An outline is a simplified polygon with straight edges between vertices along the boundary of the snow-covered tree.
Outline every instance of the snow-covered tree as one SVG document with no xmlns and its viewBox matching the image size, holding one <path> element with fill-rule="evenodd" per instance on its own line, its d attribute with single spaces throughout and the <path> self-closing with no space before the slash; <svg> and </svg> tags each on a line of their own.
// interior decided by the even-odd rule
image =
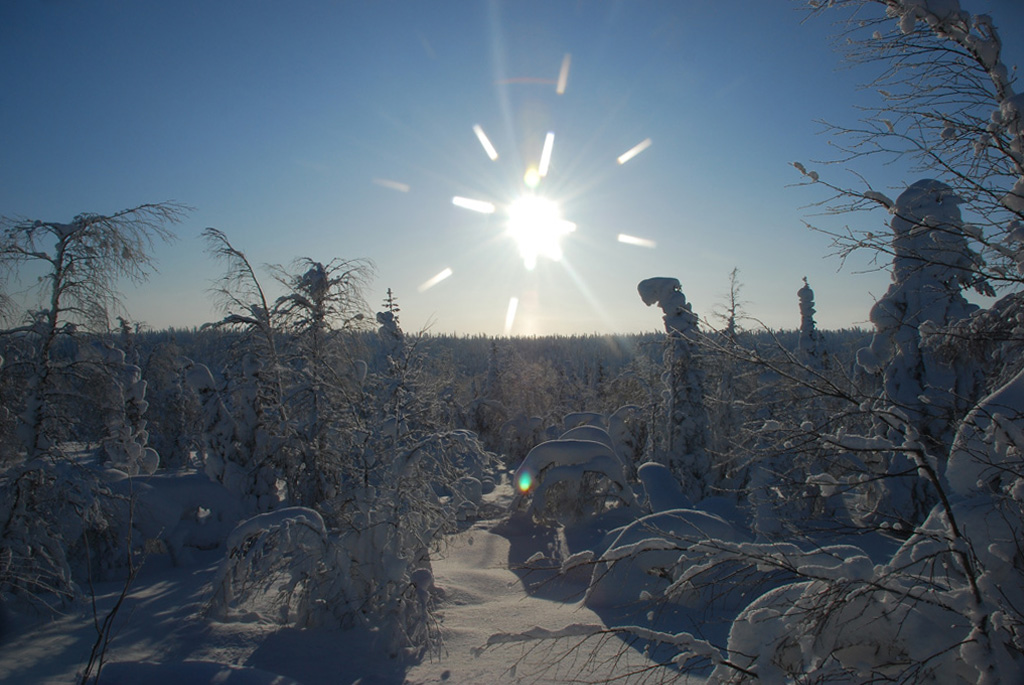
<svg viewBox="0 0 1024 685">
<path fill-rule="evenodd" d="M 1024 95 L 1015 92 L 1016 71 L 1003 61 L 1003 41 L 992 15 L 970 13 L 958 0 L 808 0 L 813 13 L 836 12 L 845 17 L 838 43 L 851 63 L 878 67 L 878 75 L 869 85 L 880 96 L 877 104 L 860 106 L 865 115 L 857 124 L 830 124 L 831 142 L 841 153 L 836 162 L 851 166 L 872 159 L 886 163 L 900 162 L 917 175 L 934 178 L 948 186 L 961 203 L 970 223 L 962 228 L 983 258 L 970 265 L 969 272 L 997 287 L 1021 282 L 1016 267 L 1021 246 L 1015 237 L 1024 220 Z M 833 206 L 836 210 L 892 208 L 892 201 L 869 185 L 862 189 L 843 188 L 801 164 L 794 164 L 809 181 L 834 191 Z M 888 238 L 869 231 L 825 232 L 831 234 L 841 255 L 864 249 L 877 253 L 893 254 Z"/>
<path fill-rule="evenodd" d="M 57 452 L 68 427 L 74 421 L 75 409 L 68 405 L 67 383 L 76 372 L 74 355 L 62 354 L 62 346 L 67 346 L 77 331 L 107 332 L 111 315 L 120 307 L 118 281 L 122 279 L 139 282 L 146 278 L 152 267 L 151 250 L 155 240 L 169 240 L 174 236 L 166 226 L 180 220 L 186 208 L 172 203 L 142 205 L 109 215 L 83 214 L 66 223 L 3 219 L 0 243 L 0 281 L 6 284 L 24 269 L 41 269 L 36 303 L 29 303 L 22 324 L 4 332 L 9 336 L 15 335 L 30 341 L 31 351 L 21 357 L 18 372 L 26 379 L 17 434 L 29 459 Z"/>
<path fill-rule="evenodd" d="M 820 347 L 820 333 L 816 328 L 814 317 L 816 312 L 813 291 L 810 287 L 806 277 L 804 277 L 802 287 L 797 291 L 800 313 L 800 333 L 798 348 L 811 364 L 820 365 L 823 351 Z"/>
<path fill-rule="evenodd" d="M 858 353 L 858 362 L 870 371 L 883 374 L 883 390 L 877 423 L 879 434 L 899 445 L 908 436 L 921 443 L 931 466 L 941 478 L 956 427 L 981 392 L 983 378 L 980 367 L 964 355 L 936 354 L 922 339 L 922 331 L 941 330 L 966 318 L 978 308 L 965 299 L 961 290 L 970 285 L 983 292 L 990 292 L 986 282 L 979 282 L 973 267 L 978 259 L 967 245 L 957 198 L 949 187 L 935 180 L 922 180 L 911 185 L 897 200 L 893 208 L 893 282 L 887 292 L 872 308 L 870 317 L 876 328 L 871 344 Z M 902 504 L 890 502 L 882 507 L 894 506 L 896 515 L 920 521 L 934 502 L 934 495 L 905 453 L 896 452 L 884 467 L 888 473 L 909 475 L 908 489 L 897 485 L 900 479 L 885 482 L 886 497 L 910 498 Z"/>
<path fill-rule="evenodd" d="M 66 457 L 67 440 L 79 426 L 94 421 L 97 408 L 86 397 L 96 397 L 95 390 L 114 388 L 126 400 L 118 406 L 107 406 L 114 420 L 89 439 L 107 439 L 119 462 L 131 470 L 153 466 L 152 456 L 145 451 L 144 392 L 136 366 L 125 362 L 124 353 L 109 346 L 90 347 L 88 337 L 95 342 L 109 331 L 110 317 L 119 307 L 118 280 L 143 281 L 152 267 L 152 243 L 173 238 L 167 226 L 179 220 L 185 209 L 173 203 L 142 205 L 110 215 L 83 214 L 66 223 L 3 219 L 0 241 L 0 280 L 5 284 L 29 271 L 39 274 L 36 300 L 28 299 L 21 323 L 2 332 L 7 358 L 2 368 L 8 412 L 16 414 L 15 436 L 19 454 L 0 476 L 0 593 L 28 594 L 50 606 L 74 600 L 80 594 L 80 583 L 119 561 L 128 519 L 123 503 L 112 496 L 107 484 Z"/>
<path fill-rule="evenodd" d="M 682 483 L 686 494 L 696 501 L 711 493 L 714 476 L 707 451 L 708 439 L 708 422 L 704 399 L 704 374 L 698 362 L 698 339 L 700 335 L 697 318 L 682 292 L 679 280 L 672 278 L 659 277 L 643 280 L 638 285 L 638 291 L 643 303 L 649 306 L 657 304 L 664 313 L 663 319 L 668 338 L 664 356 L 664 375 L 668 440 L 663 458 Z"/>
<path fill-rule="evenodd" d="M 148 420 L 149 442 L 159 454 L 162 466 L 179 467 L 188 464 L 192 453 L 197 447 L 198 424 L 200 407 L 198 396 L 185 380 L 187 371 L 194 364 L 183 355 L 179 345 L 171 340 L 159 343 L 151 350 L 143 365 L 143 376 L 147 382 L 147 399 L 150 405 Z"/>
<path fill-rule="evenodd" d="M 333 260 L 326 264 L 307 259 L 297 261 L 291 273 L 276 267 L 277 278 L 288 290 L 273 304 L 274 316 L 287 335 L 282 353 L 285 362 L 288 416 L 294 431 L 298 463 L 291 465 L 285 475 L 291 504 L 312 506 L 338 494 L 345 442 L 339 435 L 353 428 L 349 410 L 354 401 L 356 349 L 351 334 L 361 328 L 368 312 L 363 294 L 373 270 L 372 264 L 364 260 Z"/>
<path fill-rule="evenodd" d="M 724 323 L 720 332 L 728 341 L 735 341 L 740 330 L 738 320 L 744 316 L 744 303 L 739 296 L 743 288 L 738 276 L 739 272 L 738 268 L 734 268 L 729 275 L 729 290 L 725 297 L 725 302 L 716 309 L 715 316 Z"/>
<path fill-rule="evenodd" d="M 224 385 L 214 384 L 209 374 L 192 374 L 190 378 L 203 400 L 205 419 L 205 469 L 209 475 L 249 498 L 249 506 L 258 511 L 265 511 L 277 506 L 287 499 L 285 473 L 295 462 L 295 447 L 286 404 L 285 367 L 279 348 L 282 326 L 270 304 L 255 269 L 244 253 L 233 246 L 223 232 L 208 227 L 204 232 L 209 252 L 227 267 L 215 293 L 226 316 L 207 327 L 234 329 L 240 333 Z M 218 450 L 210 440 L 226 443 Z"/>
</svg>

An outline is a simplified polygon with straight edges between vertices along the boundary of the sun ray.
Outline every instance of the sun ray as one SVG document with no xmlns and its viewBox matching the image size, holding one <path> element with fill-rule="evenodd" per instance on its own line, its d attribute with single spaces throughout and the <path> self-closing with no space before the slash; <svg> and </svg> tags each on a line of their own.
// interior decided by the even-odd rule
<svg viewBox="0 0 1024 685">
<path fill-rule="evenodd" d="M 481 145 L 490 159 L 495 162 L 498 158 L 498 153 L 481 126 L 477 124 L 473 126 L 473 130 Z"/>
<path fill-rule="evenodd" d="M 578 290 L 591 307 L 592 312 L 594 312 L 609 329 L 614 329 L 616 323 L 609 314 L 606 308 L 599 298 L 594 295 L 584 280 L 567 260 L 561 263 L 562 267 L 576 286 Z"/>
<path fill-rule="evenodd" d="M 652 139 L 648 138 L 639 143 L 629 150 L 618 157 L 617 161 L 619 165 L 622 165 L 635 157 L 652 145 Z"/>
</svg>

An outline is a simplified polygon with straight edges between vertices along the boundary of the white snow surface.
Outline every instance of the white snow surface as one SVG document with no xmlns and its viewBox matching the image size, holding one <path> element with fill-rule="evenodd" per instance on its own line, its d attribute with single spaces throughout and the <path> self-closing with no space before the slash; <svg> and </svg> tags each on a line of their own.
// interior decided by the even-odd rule
<svg viewBox="0 0 1024 685">
<path fill-rule="evenodd" d="M 451 537 L 432 563 L 442 643 L 440 652 L 413 665 L 387 656 L 366 632 L 291 628 L 265 622 L 255 616 L 223 622 L 204 617 L 223 550 L 196 551 L 192 565 L 174 567 L 165 553 L 149 557 L 117 618 L 100 683 L 258 685 L 482 683 L 557 683 L 579 677 L 588 683 L 622 674 L 622 682 L 658 682 L 642 668 L 652 666 L 639 651 L 624 649 L 622 641 L 610 634 L 586 641 L 575 659 L 558 660 L 568 644 L 564 639 L 503 644 L 493 635 L 564 630 L 567 625 L 603 625 L 601 618 L 569 595 L 582 595 L 583 585 L 546 593 L 552 586 L 508 570 L 533 549 L 548 554 L 548 544 L 532 530 L 501 530 L 498 521 L 482 520 Z M 0 683 L 75 683 L 97 637 L 88 605 L 53 619 L 40 621 L 22 615 L 0 616 Z M 99 615 L 102 620 L 122 589 L 121 582 L 96 584 Z M 507 482 L 484 497 L 493 508 L 504 510 L 513 495 Z M 305 510 L 292 509 L 273 516 L 317 527 Z M 697 678 L 675 682 L 704 682 Z"/>
</svg>

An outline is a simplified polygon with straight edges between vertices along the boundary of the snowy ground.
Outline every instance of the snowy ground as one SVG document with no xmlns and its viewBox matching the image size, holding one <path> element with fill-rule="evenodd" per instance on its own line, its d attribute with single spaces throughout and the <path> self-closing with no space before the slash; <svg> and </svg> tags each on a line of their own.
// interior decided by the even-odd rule
<svg viewBox="0 0 1024 685">
<path fill-rule="evenodd" d="M 513 531 L 496 519 L 480 521 L 449 539 L 442 557 L 434 562 L 435 581 L 441 592 L 439 627 L 444 643 L 440 653 L 411 666 L 380 653 L 365 633 L 299 630 L 256 622 L 213 622 L 200 616 L 220 557 L 213 552 L 186 568 L 172 568 L 164 557 L 152 557 L 136 581 L 122 611 L 102 676 L 102 683 L 207 683 L 283 685 L 291 683 L 406 683 L 592 682 L 620 678 L 614 682 L 659 682 L 672 674 L 654 668 L 640 653 L 613 637 L 595 640 L 574 651 L 575 640 L 498 646 L 476 651 L 493 633 L 525 631 L 534 626 L 555 629 L 571 624 L 600 624 L 600 618 L 577 601 L 583 586 L 563 581 L 547 582 L 535 572 L 521 576 L 508 569 L 537 551 L 545 551 L 556 542 L 536 531 Z M 0 683 L 74 683 L 97 637 L 90 608 L 83 611 L 34 626 L 16 617 L 0 628 Z M 112 606 L 121 588 L 115 583 L 96 586 L 100 618 Z M 511 495 L 507 485 L 492 493 L 490 512 L 498 513 Z"/>
</svg>

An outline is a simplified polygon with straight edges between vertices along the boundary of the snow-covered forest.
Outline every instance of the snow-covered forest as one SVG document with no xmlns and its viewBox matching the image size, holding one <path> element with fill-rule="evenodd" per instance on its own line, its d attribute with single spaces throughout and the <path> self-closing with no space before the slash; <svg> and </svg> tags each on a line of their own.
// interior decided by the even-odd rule
<svg viewBox="0 0 1024 685">
<path fill-rule="evenodd" d="M 628 284 L 661 330 L 617 336 L 464 338 L 403 330 L 400 292 L 379 296 L 372 263 L 354 256 L 312 255 L 281 265 L 251 264 L 242 237 L 207 228 L 205 249 L 223 273 L 214 290 L 223 317 L 191 330 L 146 331 L 118 306 L 121 288 L 153 270 L 153 244 L 168 239 L 188 208 L 166 202 L 58 221 L 5 219 L 0 247 L 0 357 L 0 681 L 154 683 L 486 682 L 1019 682 L 1024 672 L 1024 153 L 1024 94 L 1017 94 L 994 20 L 949 0 L 810 1 L 808 11 L 850 18 L 838 37 L 849 60 L 876 67 L 880 106 L 830 130 L 841 166 L 855 168 L 875 158 L 908 166 L 919 180 L 885 193 L 860 174 L 857 187 L 842 186 L 835 167 L 794 161 L 794 180 L 820 189 L 825 211 L 850 214 L 850 229 L 830 233 L 839 259 L 863 250 L 891 273 L 891 285 L 868 313 L 871 329 L 818 330 L 813 282 L 793 282 L 792 330 L 765 331 L 742 303 L 742 273 L 723 274 L 722 307 L 698 313 L 686 298 L 686 269 Z M 35 282 L 31 297 L 13 285 Z"/>
</svg>

